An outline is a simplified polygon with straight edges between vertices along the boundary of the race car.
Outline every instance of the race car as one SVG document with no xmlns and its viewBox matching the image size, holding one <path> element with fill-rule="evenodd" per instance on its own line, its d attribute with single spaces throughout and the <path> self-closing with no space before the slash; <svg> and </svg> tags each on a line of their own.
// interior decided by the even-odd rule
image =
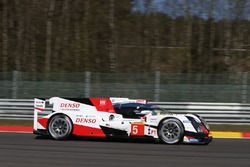
<svg viewBox="0 0 250 167">
<path fill-rule="evenodd" d="M 64 140 L 72 136 L 99 137 L 105 138 L 114 137 L 125 138 L 142 137 L 155 139 L 155 141 L 160 141 L 167 144 L 188 143 L 207 144 L 212 141 L 208 124 L 200 116 L 192 114 L 174 114 L 158 106 L 150 104 L 145 100 L 141 99 L 117 98 L 71 98 L 52 97 L 48 101 L 51 106 L 52 104 L 51 112 L 47 115 L 42 114 L 45 110 L 47 103 L 45 99 L 39 98 L 35 98 L 34 103 L 34 125 L 33 129 L 34 134 L 43 135 L 48 135 L 57 140 Z"/>
</svg>

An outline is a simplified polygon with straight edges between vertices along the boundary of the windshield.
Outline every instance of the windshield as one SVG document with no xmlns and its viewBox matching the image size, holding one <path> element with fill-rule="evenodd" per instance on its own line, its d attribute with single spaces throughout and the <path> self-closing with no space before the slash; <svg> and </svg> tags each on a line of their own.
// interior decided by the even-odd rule
<svg viewBox="0 0 250 167">
<path fill-rule="evenodd" d="M 171 113 L 167 110 L 158 106 L 152 106 L 151 108 L 153 112 L 152 111 L 152 115 L 159 115 L 167 114 Z"/>
</svg>

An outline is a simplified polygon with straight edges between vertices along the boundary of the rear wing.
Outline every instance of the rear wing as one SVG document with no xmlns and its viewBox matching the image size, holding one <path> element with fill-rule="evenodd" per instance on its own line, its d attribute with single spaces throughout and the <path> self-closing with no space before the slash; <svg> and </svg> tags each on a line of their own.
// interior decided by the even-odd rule
<svg viewBox="0 0 250 167">
<path fill-rule="evenodd" d="M 37 130 L 38 124 L 38 113 L 44 110 L 45 110 L 46 100 L 42 98 L 35 98 L 34 101 L 34 118 L 33 129 L 36 130 Z"/>
</svg>

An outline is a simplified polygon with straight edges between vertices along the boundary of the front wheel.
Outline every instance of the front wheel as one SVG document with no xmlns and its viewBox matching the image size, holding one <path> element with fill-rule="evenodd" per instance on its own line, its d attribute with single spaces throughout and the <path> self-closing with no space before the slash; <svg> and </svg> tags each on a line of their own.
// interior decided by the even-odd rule
<svg viewBox="0 0 250 167">
<path fill-rule="evenodd" d="M 61 140 L 66 139 L 71 135 L 72 129 L 72 124 L 70 118 L 64 115 L 54 115 L 49 122 L 48 127 L 48 131 L 50 135 L 51 136 L 55 139 L 57 140 Z"/>
<path fill-rule="evenodd" d="M 158 133 L 159 139 L 163 142 L 167 144 L 176 144 L 182 141 L 184 132 L 184 130 L 183 126 L 179 120 L 172 118 L 171 119 L 167 119 L 162 122 L 158 127 Z"/>
</svg>

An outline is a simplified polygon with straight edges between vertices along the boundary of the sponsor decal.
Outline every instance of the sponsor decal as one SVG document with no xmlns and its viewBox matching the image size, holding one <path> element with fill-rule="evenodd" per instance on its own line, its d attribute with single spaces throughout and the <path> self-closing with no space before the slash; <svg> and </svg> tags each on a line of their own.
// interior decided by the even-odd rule
<svg viewBox="0 0 250 167">
<path fill-rule="evenodd" d="M 190 123 L 192 122 L 188 120 L 184 120 L 183 123 Z"/>
<path fill-rule="evenodd" d="M 155 122 L 159 119 L 156 118 L 150 118 L 150 122 Z"/>
<path fill-rule="evenodd" d="M 80 104 L 78 103 L 61 103 L 60 106 L 62 108 L 79 108 L 80 106 Z"/>
<path fill-rule="evenodd" d="M 95 118 L 97 116 L 93 115 L 87 115 L 84 117 L 89 118 Z"/>
<path fill-rule="evenodd" d="M 80 111 L 80 103 L 61 103 L 59 106 L 61 110 L 74 111 Z"/>
<path fill-rule="evenodd" d="M 45 109 L 45 100 L 37 99 L 35 99 L 34 104 L 35 109 L 36 109 L 41 111 Z"/>
<path fill-rule="evenodd" d="M 189 136 L 184 136 L 183 141 L 189 143 L 195 143 L 199 142 L 199 140 L 194 138 L 195 137 Z"/>
<path fill-rule="evenodd" d="M 155 129 L 150 129 L 149 133 L 152 135 L 156 135 L 157 134 L 157 130 Z"/>
<path fill-rule="evenodd" d="M 92 124 L 96 123 L 96 119 L 88 118 L 76 118 L 76 123 L 83 123 Z"/>
<path fill-rule="evenodd" d="M 106 100 L 104 99 L 100 99 L 100 106 L 105 106 L 106 104 Z"/>
<path fill-rule="evenodd" d="M 155 128 L 148 126 L 147 127 L 147 134 L 149 135 L 156 136 L 157 134 L 157 130 Z"/>
<path fill-rule="evenodd" d="M 189 141 L 192 142 L 199 142 L 199 140 L 194 138 L 190 138 Z"/>
</svg>

